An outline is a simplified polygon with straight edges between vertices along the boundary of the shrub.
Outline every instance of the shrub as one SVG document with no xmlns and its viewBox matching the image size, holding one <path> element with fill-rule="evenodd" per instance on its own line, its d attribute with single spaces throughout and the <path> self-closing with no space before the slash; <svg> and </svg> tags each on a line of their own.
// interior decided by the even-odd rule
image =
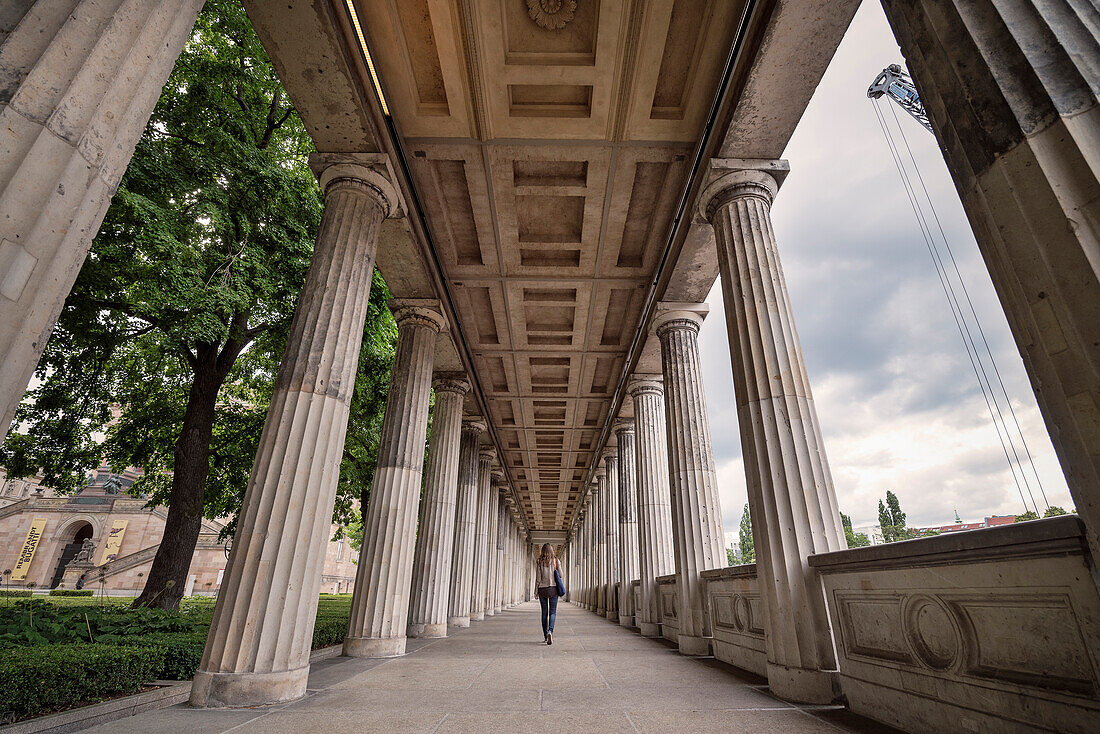
<svg viewBox="0 0 1100 734">
<path fill-rule="evenodd" d="M 0 679 L 5 683 L 0 688 L 0 711 L 21 717 L 114 694 L 135 692 L 153 678 L 164 662 L 161 651 L 149 648 L 80 644 L 45 647 L 12 648 L 0 655 Z"/>
<path fill-rule="evenodd" d="M 186 633 L 157 633 L 135 636 L 129 639 L 126 644 L 143 648 L 155 648 L 157 655 L 164 661 L 156 673 L 155 678 L 166 680 L 188 680 L 192 678 L 200 663 L 204 650 L 206 638 L 205 630 Z"/>
<path fill-rule="evenodd" d="M 49 591 L 49 596 L 60 597 L 89 597 L 93 596 L 94 591 L 89 589 L 83 589 L 79 590 L 73 589 L 53 589 Z"/>
<path fill-rule="evenodd" d="M 7 597 L 15 597 L 24 598 L 33 596 L 33 591 L 29 589 L 0 589 L 0 598 Z"/>
<path fill-rule="evenodd" d="M 348 628 L 348 616 L 334 617 L 323 618 L 319 613 L 315 623 L 312 644 L 312 650 L 342 643 Z"/>
</svg>

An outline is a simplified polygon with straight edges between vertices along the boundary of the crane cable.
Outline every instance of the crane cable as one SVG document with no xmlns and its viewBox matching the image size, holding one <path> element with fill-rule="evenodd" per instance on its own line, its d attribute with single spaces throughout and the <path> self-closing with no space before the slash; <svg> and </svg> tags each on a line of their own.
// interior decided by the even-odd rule
<svg viewBox="0 0 1100 734">
<path fill-rule="evenodd" d="M 984 399 L 1025 510 L 1032 510 L 1024 496 L 1025 488 L 1037 515 L 1038 507 L 1024 464 L 986 367 L 953 283 L 944 263 L 945 258 L 936 243 L 931 226 L 919 200 L 915 185 L 911 180 L 900 149 L 878 104 L 875 104 L 875 113 L 908 197 L 950 308 Z M 1032 456 L 983 329 L 954 255 L 896 112 L 891 105 L 892 114 L 931 213 L 964 296 L 977 331 L 982 341 L 995 378 L 1013 421 L 1024 453 L 1045 504 L 1050 507 Z"/>
</svg>

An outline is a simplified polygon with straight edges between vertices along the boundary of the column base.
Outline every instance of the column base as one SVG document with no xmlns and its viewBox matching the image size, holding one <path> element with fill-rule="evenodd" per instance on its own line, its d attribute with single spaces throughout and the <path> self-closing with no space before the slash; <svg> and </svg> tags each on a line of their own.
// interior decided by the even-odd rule
<svg viewBox="0 0 1100 734">
<path fill-rule="evenodd" d="M 495 609 L 495 614 L 499 614 L 498 615 L 502 613 L 504 609 L 505 608 L 501 605 L 502 606 L 497 606 Z"/>
<path fill-rule="evenodd" d="M 451 627 L 462 628 L 466 628 L 470 627 L 470 616 L 453 616 L 448 618 L 447 625 Z"/>
<path fill-rule="evenodd" d="M 485 612 L 476 612 L 470 616 L 471 621 L 484 621 L 485 616 Z"/>
<path fill-rule="evenodd" d="M 296 670 L 270 673 L 258 673 L 250 672 L 232 673 L 197 671 L 193 679 L 190 697 L 190 705 L 195 707 L 214 708 L 252 706 L 288 702 L 302 697 L 306 694 L 309 664 Z"/>
<path fill-rule="evenodd" d="M 661 637 L 659 624 L 647 622 L 639 622 L 638 625 L 640 633 L 643 637 L 652 638 L 657 638 Z"/>
<path fill-rule="evenodd" d="M 343 656 L 363 658 L 384 658 L 404 656 L 406 647 L 406 637 L 385 638 L 349 637 L 344 639 Z"/>
<path fill-rule="evenodd" d="M 710 645 L 711 638 L 699 636 L 691 636 L 680 634 L 677 639 L 680 653 L 683 655 L 694 656 L 708 656 L 711 654 Z"/>
<path fill-rule="evenodd" d="M 434 624 L 418 624 L 410 625 L 407 631 L 407 636 L 410 637 L 426 639 L 427 638 L 443 638 L 447 637 L 447 624 L 443 623 L 438 623 Z"/>
<path fill-rule="evenodd" d="M 613 621 L 618 619 L 618 615 L 617 611 L 609 610 L 606 613 L 606 618 Z"/>
<path fill-rule="evenodd" d="M 607 612 L 605 608 L 598 607 L 594 610 L 597 616 L 605 617 Z"/>
<path fill-rule="evenodd" d="M 485 612 L 485 617 L 490 617 L 495 615 L 495 610 L 491 609 L 487 609 Z"/>
<path fill-rule="evenodd" d="M 633 615 L 625 615 L 619 614 L 618 621 L 621 626 L 628 627 L 634 627 L 634 620 Z"/>
<path fill-rule="evenodd" d="M 793 702 L 809 704 L 833 704 L 841 696 L 837 671 L 825 671 L 794 668 L 779 665 L 768 661 L 766 671 L 770 692 L 782 699 Z"/>
</svg>

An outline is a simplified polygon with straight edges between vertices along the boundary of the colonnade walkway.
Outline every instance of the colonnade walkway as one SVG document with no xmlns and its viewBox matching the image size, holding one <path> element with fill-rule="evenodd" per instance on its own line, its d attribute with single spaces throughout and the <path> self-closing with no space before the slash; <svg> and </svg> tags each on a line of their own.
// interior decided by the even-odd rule
<svg viewBox="0 0 1100 734">
<path fill-rule="evenodd" d="M 766 681 L 711 659 L 683 657 L 671 643 L 643 638 L 633 631 L 564 603 L 560 606 L 554 645 L 546 646 L 541 639 L 538 602 L 528 602 L 438 640 L 409 640 L 408 655 L 389 659 L 335 658 L 313 665 L 307 697 L 292 703 L 243 709 L 193 709 L 183 705 L 145 713 L 88 730 L 105 734 L 148 732 L 186 732 L 190 734 L 282 732 L 340 734 L 344 732 L 477 732 L 483 734 L 502 732 L 778 732 L 818 733 L 891 731 L 885 726 L 863 720 L 839 707 L 795 706 L 768 695 Z"/>
</svg>

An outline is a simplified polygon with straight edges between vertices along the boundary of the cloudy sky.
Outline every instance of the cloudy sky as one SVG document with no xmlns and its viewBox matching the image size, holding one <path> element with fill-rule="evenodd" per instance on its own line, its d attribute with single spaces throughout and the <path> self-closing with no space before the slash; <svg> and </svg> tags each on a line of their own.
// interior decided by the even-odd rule
<svg viewBox="0 0 1100 734">
<path fill-rule="evenodd" d="M 877 499 L 894 490 L 912 526 L 951 523 L 956 508 L 964 521 L 976 521 L 990 514 L 1019 514 L 1023 507 L 1001 445 L 916 220 L 865 89 L 884 66 L 903 61 L 879 3 L 864 2 L 785 152 L 792 170 L 773 206 L 773 222 L 841 509 L 857 524 L 877 522 Z M 934 137 L 909 118 L 900 119 L 973 300 L 1050 503 L 1070 508 L 1072 503 L 1019 356 Z M 701 348 L 726 532 L 736 530 L 746 498 L 737 420 L 733 406 L 733 388 L 720 289 L 716 286 L 708 299 L 712 309 L 701 334 Z"/>
</svg>

